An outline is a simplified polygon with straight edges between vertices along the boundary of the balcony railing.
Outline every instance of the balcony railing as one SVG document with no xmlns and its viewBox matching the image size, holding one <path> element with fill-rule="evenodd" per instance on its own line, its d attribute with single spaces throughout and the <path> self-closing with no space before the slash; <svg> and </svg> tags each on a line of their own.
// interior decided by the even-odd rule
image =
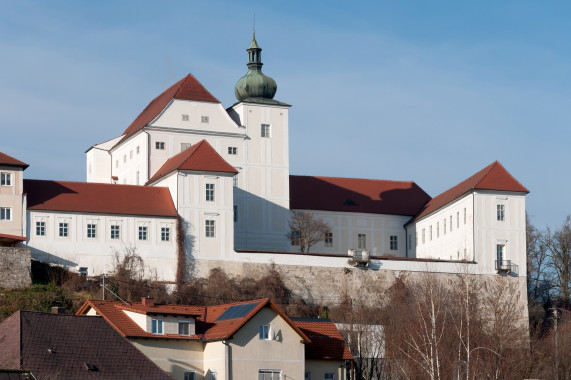
<svg viewBox="0 0 571 380">
<path fill-rule="evenodd" d="M 512 264 L 511 260 L 496 260 L 495 263 L 495 269 L 497 273 L 504 273 L 508 274 L 512 272 L 516 272 L 517 274 L 517 266 L 514 264 Z"/>
</svg>

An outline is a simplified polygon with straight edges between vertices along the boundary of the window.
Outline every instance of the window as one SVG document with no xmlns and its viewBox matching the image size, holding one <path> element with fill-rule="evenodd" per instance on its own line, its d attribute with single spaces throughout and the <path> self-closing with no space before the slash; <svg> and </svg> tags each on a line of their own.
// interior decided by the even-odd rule
<svg viewBox="0 0 571 380">
<path fill-rule="evenodd" d="M 118 168 L 119 162 L 120 161 L 116 160 L 116 164 L 115 167 Z"/>
<path fill-rule="evenodd" d="M 214 238 L 215 236 L 215 221 L 213 220 L 206 220 L 205 223 L 205 236 L 207 237 Z"/>
<path fill-rule="evenodd" d="M 136 148 L 136 154 L 139 154 L 140 152 L 140 148 L 138 145 Z"/>
<path fill-rule="evenodd" d="M 497 220 L 500 221 L 504 221 L 505 219 L 505 206 L 502 204 L 498 204 L 497 207 Z"/>
<path fill-rule="evenodd" d="M 415 245 L 417 248 L 418 244 L 418 232 L 415 232 Z"/>
<path fill-rule="evenodd" d="M 324 376 L 324 380 L 334 380 L 335 378 L 335 377 L 334 373 L 325 373 Z"/>
<path fill-rule="evenodd" d="M 87 226 L 87 238 L 96 238 L 96 224 L 90 223 L 88 223 Z"/>
<path fill-rule="evenodd" d="M 358 249 L 366 249 L 366 234 L 358 234 Z"/>
<path fill-rule="evenodd" d="M 147 233 L 148 231 L 147 226 L 139 226 L 138 229 L 138 240 L 145 241 L 147 240 Z"/>
<path fill-rule="evenodd" d="M 258 380 L 280 380 L 281 378 L 281 370 L 276 370 L 260 369 L 258 373 Z"/>
<path fill-rule="evenodd" d="M 333 245 L 333 233 L 331 232 L 326 232 L 325 235 L 324 239 L 325 247 L 332 247 Z"/>
<path fill-rule="evenodd" d="M 228 154 L 231 155 L 237 155 L 237 147 L 228 147 Z"/>
<path fill-rule="evenodd" d="M 88 274 L 88 268 L 86 267 L 80 267 L 78 271 L 78 273 L 82 276 L 87 276 Z"/>
<path fill-rule="evenodd" d="M 37 221 L 36 224 L 36 235 L 39 236 L 45 236 L 46 232 L 46 223 L 43 221 Z"/>
<path fill-rule="evenodd" d="M 498 244 L 496 247 L 497 253 L 497 257 L 498 265 L 502 265 L 501 264 L 504 259 L 505 247 L 506 246 L 502 244 Z"/>
<path fill-rule="evenodd" d="M 300 235 L 299 231 L 291 231 L 290 236 L 290 243 L 292 246 L 296 246 L 300 244 Z"/>
<path fill-rule="evenodd" d="M 7 173 L 3 172 L 0 175 L 0 185 L 3 186 L 11 186 L 12 178 L 12 177 L 11 173 Z"/>
<path fill-rule="evenodd" d="M 261 124 L 261 137 L 265 138 L 269 138 L 270 136 L 270 125 L 268 124 Z"/>
<path fill-rule="evenodd" d="M 259 339 L 262 340 L 270 340 L 270 325 L 260 325 L 259 328 Z"/>
<path fill-rule="evenodd" d="M 0 220 L 9 221 L 11 220 L 11 216 L 12 212 L 11 213 L 11 208 L 5 207 L 0 207 Z"/>
<path fill-rule="evenodd" d="M 139 171 L 137 171 L 136 174 L 136 185 L 139 185 Z"/>
<path fill-rule="evenodd" d="M 390 250 L 398 250 L 398 236 L 396 235 L 391 235 L 390 238 Z"/>
<path fill-rule="evenodd" d="M 123 157 L 123 161 L 125 164 L 126 160 L 126 155 L 124 155 Z"/>
<path fill-rule="evenodd" d="M 187 114 L 183 114 L 181 115 L 182 121 L 189 121 L 189 115 Z"/>
<path fill-rule="evenodd" d="M 201 123 L 209 123 L 209 116 L 201 116 Z"/>
<path fill-rule="evenodd" d="M 161 227 L 161 241 L 167 242 L 170 241 L 170 228 L 168 227 Z"/>
<path fill-rule="evenodd" d="M 188 321 L 179 321 L 178 324 L 178 333 L 179 335 L 188 336 L 190 335 L 190 322 Z"/>
<path fill-rule="evenodd" d="M 69 234 L 68 227 L 68 223 L 66 222 L 60 222 L 59 225 L 59 237 L 68 237 L 68 232 Z"/>
<path fill-rule="evenodd" d="M 133 151 L 130 151 L 130 159 L 134 158 L 133 157 Z"/>
<path fill-rule="evenodd" d="M 218 380 L 218 374 L 217 370 L 208 370 L 207 375 L 207 380 Z"/>
<path fill-rule="evenodd" d="M 120 239 L 120 226 L 118 225 L 111 225 L 110 234 L 111 232 L 110 238 L 113 239 Z"/>
<path fill-rule="evenodd" d="M 196 380 L 196 372 L 194 371 L 185 371 L 183 380 Z"/>
<path fill-rule="evenodd" d="M 436 236 L 438 239 L 439 235 L 439 222 L 437 222 Z"/>
<path fill-rule="evenodd" d="M 214 193 L 215 185 L 213 184 L 206 184 L 206 201 L 214 201 Z"/>
<path fill-rule="evenodd" d="M 152 332 L 153 334 L 162 335 L 163 333 L 163 320 L 161 319 L 152 319 Z"/>
<path fill-rule="evenodd" d="M 453 229 L 453 218 L 451 214 L 450 216 L 450 231 L 454 230 Z"/>
<path fill-rule="evenodd" d="M 446 218 L 444 218 L 443 223 L 443 233 L 446 234 Z"/>
<path fill-rule="evenodd" d="M 457 228 L 459 228 L 460 224 L 459 213 L 458 211 L 456 216 L 457 216 L 456 220 L 457 218 Z"/>
<path fill-rule="evenodd" d="M 466 224 L 466 208 L 464 208 L 464 224 Z"/>
<path fill-rule="evenodd" d="M 425 241 L 425 230 L 423 227 L 422 232 L 422 242 L 424 245 Z"/>
<path fill-rule="evenodd" d="M 165 143 L 163 142 L 158 142 L 158 140 L 155 144 L 155 148 L 158 150 L 164 150 L 165 148 Z"/>
<path fill-rule="evenodd" d="M 429 226 L 429 241 L 432 241 L 432 226 L 433 225 Z"/>
<path fill-rule="evenodd" d="M 311 380 L 311 373 L 310 371 L 306 371 L 305 374 L 304 380 Z"/>
<path fill-rule="evenodd" d="M 190 143 L 181 143 L 181 151 L 183 151 L 191 147 L 193 145 Z"/>
<path fill-rule="evenodd" d="M 238 174 L 235 174 L 233 177 L 233 187 L 237 188 L 238 186 Z"/>
<path fill-rule="evenodd" d="M 233 207 L 233 220 L 235 223 L 238 222 L 238 207 L 239 206 L 235 205 Z"/>
</svg>

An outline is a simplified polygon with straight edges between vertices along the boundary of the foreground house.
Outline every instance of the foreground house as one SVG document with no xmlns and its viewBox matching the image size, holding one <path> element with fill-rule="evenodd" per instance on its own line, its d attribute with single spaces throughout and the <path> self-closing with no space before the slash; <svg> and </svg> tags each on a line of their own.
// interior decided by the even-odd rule
<svg viewBox="0 0 571 380">
<path fill-rule="evenodd" d="M 143 299 L 141 303 L 125 303 L 117 301 L 88 301 L 78 310 L 77 315 L 100 315 L 121 334 L 165 371 L 179 379 L 187 380 L 208 379 L 257 379 L 269 380 L 302 379 L 309 373 L 314 373 L 314 379 L 322 378 L 340 380 L 346 379 L 346 361 L 353 359 L 349 351 L 334 324 L 330 322 L 314 323 L 303 321 L 293 321 L 272 301 L 265 299 L 206 307 L 181 305 L 155 305 L 152 299 Z"/>
<path fill-rule="evenodd" d="M 42 313 L 29 311 L 19 311 L 0 323 L 0 369 L 29 371 L 36 379 L 77 379 L 81 378 L 98 379 L 145 379 L 168 380 L 173 378 L 163 371 L 119 334 L 101 317 L 91 318 L 71 315 Z"/>
</svg>

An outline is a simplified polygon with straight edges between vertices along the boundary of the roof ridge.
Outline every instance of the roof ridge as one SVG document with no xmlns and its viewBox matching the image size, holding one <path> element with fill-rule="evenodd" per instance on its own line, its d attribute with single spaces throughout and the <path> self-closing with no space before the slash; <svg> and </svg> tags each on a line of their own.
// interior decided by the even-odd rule
<svg viewBox="0 0 571 380">
<path fill-rule="evenodd" d="M 499 164 L 498 160 L 496 160 L 490 164 L 483 170 L 488 169 L 478 181 L 472 188 L 476 188 L 490 173 L 494 167 L 498 164 Z M 501 164 L 500 165 L 501 167 Z M 503 166 L 502 167 L 503 169 Z M 504 169 L 505 171 L 505 168 Z"/>
<path fill-rule="evenodd" d="M 324 176 L 304 175 L 300 175 L 290 174 L 290 177 L 298 177 L 317 178 L 321 179 L 325 178 L 338 179 L 357 180 L 374 181 L 395 182 L 402 183 L 411 183 L 416 184 L 416 182 L 411 180 L 401 180 L 379 179 L 366 178 L 346 177 L 342 177 Z"/>
</svg>

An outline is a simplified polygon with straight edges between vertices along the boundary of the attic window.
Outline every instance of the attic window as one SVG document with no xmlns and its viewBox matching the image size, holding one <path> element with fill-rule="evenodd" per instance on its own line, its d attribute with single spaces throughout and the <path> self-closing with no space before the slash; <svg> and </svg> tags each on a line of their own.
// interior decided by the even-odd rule
<svg viewBox="0 0 571 380">
<path fill-rule="evenodd" d="M 201 123 L 209 123 L 209 116 L 201 116 Z"/>
<path fill-rule="evenodd" d="M 343 204 L 345 206 L 358 206 L 357 203 L 356 203 L 352 200 L 353 199 L 347 198 Z"/>
<path fill-rule="evenodd" d="M 90 371 L 97 371 L 97 367 L 90 363 L 85 362 L 84 364 L 87 370 Z"/>
<path fill-rule="evenodd" d="M 187 114 L 182 114 L 182 121 L 189 121 L 189 115 Z"/>
</svg>

